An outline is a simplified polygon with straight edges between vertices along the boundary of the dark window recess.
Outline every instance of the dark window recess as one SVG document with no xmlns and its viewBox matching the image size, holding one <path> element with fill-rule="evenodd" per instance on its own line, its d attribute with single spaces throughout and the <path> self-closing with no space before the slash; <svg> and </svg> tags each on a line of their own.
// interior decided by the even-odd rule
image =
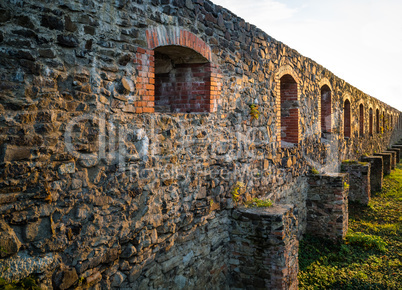
<svg viewBox="0 0 402 290">
<path fill-rule="evenodd" d="M 374 109 L 370 108 L 369 113 L 369 135 L 372 136 L 373 134 L 373 110 Z"/>
<path fill-rule="evenodd" d="M 331 133 L 332 124 L 331 117 L 331 112 L 332 114 L 331 107 L 332 103 L 331 98 L 331 92 L 330 88 L 326 85 L 324 85 L 321 89 L 321 130 L 323 134 L 327 133 Z"/>
<path fill-rule="evenodd" d="M 283 76 L 280 80 L 280 87 L 281 109 L 281 140 L 287 142 L 295 144 L 299 143 L 299 120 L 298 89 L 296 82 L 291 75 L 288 74 Z"/>
<path fill-rule="evenodd" d="M 360 104 L 359 109 L 359 136 L 363 136 L 364 134 L 364 108 L 363 104 Z"/>
<path fill-rule="evenodd" d="M 155 112 L 181 113 L 210 112 L 211 76 L 211 63 L 199 53 L 189 48 L 171 45 L 155 48 Z"/>
<path fill-rule="evenodd" d="M 350 101 L 348 100 L 347 99 L 344 103 L 344 137 L 346 138 L 350 138 L 351 136 L 351 118 L 350 105 Z"/>
</svg>

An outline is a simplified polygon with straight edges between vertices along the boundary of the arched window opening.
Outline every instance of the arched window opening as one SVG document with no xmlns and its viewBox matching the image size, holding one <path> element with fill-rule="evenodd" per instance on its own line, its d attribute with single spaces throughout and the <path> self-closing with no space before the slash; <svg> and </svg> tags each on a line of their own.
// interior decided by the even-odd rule
<svg viewBox="0 0 402 290">
<path fill-rule="evenodd" d="M 382 119 L 383 122 L 382 123 L 381 133 L 384 133 L 385 131 L 386 126 L 385 128 L 386 124 L 385 126 L 386 123 L 385 117 L 385 113 L 383 110 Z"/>
<path fill-rule="evenodd" d="M 373 136 L 373 110 L 374 109 L 370 108 L 369 113 L 369 135 L 372 136 Z"/>
<path fill-rule="evenodd" d="M 376 132 L 377 134 L 380 133 L 380 118 L 379 111 L 380 110 L 376 109 Z"/>
<path fill-rule="evenodd" d="M 287 74 L 282 76 L 280 80 L 280 89 L 281 111 L 281 140 L 285 142 L 294 143 L 294 144 L 299 142 L 299 119 L 298 96 L 298 90 L 296 82 L 291 75 Z"/>
<path fill-rule="evenodd" d="M 391 115 L 389 114 L 387 114 L 386 128 L 388 132 L 391 128 Z"/>
<path fill-rule="evenodd" d="M 351 136 L 351 118 L 350 105 L 350 101 L 348 100 L 347 99 L 344 103 L 344 137 L 346 138 L 350 138 Z"/>
<path fill-rule="evenodd" d="M 364 108 L 363 104 L 360 104 L 359 109 L 359 136 L 363 136 L 364 134 Z"/>
<path fill-rule="evenodd" d="M 331 97 L 331 91 L 328 85 L 324 85 L 321 89 L 321 131 L 323 136 L 323 138 L 325 133 L 331 133 L 332 124 L 331 121 L 331 116 L 332 112 L 331 107 L 332 102 Z"/>
<path fill-rule="evenodd" d="M 211 63 L 202 55 L 190 48 L 174 45 L 168 45 L 155 48 L 155 112 L 181 113 L 210 112 L 211 79 Z"/>
</svg>

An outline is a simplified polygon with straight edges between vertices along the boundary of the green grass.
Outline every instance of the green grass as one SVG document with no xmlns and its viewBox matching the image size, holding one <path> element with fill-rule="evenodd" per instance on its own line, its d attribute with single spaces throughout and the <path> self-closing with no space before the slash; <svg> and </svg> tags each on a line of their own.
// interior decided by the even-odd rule
<svg viewBox="0 0 402 290">
<path fill-rule="evenodd" d="M 305 237 L 300 243 L 299 260 L 300 271 L 299 276 L 299 283 L 300 289 L 402 289 L 402 165 L 398 165 L 397 169 L 389 176 L 384 179 L 383 191 L 374 194 L 368 206 L 364 206 L 357 204 L 351 204 L 349 208 L 349 232 L 344 242 L 340 244 L 334 244 L 330 241 L 309 236 Z"/>
<path fill-rule="evenodd" d="M 18 281 L 14 281 L 11 283 L 6 282 L 4 279 L 0 278 L 0 290 L 27 290 L 40 290 L 40 288 L 37 284 L 37 281 L 35 276 L 30 276 Z"/>
<path fill-rule="evenodd" d="M 356 232 L 350 231 L 347 235 L 345 241 L 346 244 L 355 245 L 357 245 L 366 249 L 376 249 L 383 252 L 386 252 L 386 248 L 387 244 L 380 236 L 375 235 L 371 235 L 360 232 Z"/>
</svg>

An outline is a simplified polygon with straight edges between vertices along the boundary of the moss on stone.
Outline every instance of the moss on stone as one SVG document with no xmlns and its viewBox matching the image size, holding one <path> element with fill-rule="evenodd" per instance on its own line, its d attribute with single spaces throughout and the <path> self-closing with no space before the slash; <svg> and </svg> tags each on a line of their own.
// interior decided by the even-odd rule
<svg viewBox="0 0 402 290">
<path fill-rule="evenodd" d="M 355 160 L 344 160 L 343 159 L 342 164 L 356 164 L 359 162 Z"/>
</svg>

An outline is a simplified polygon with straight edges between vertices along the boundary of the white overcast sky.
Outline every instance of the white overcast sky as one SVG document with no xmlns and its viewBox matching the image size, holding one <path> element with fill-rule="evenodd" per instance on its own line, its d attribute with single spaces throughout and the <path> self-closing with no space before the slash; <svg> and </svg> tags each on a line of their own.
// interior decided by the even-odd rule
<svg viewBox="0 0 402 290">
<path fill-rule="evenodd" d="M 344 80 L 366 93 L 402 111 L 402 0 L 211 0 L 216 4 L 221 5 L 247 21 L 255 25 L 277 40 L 282 42 L 325 67 Z"/>
</svg>

